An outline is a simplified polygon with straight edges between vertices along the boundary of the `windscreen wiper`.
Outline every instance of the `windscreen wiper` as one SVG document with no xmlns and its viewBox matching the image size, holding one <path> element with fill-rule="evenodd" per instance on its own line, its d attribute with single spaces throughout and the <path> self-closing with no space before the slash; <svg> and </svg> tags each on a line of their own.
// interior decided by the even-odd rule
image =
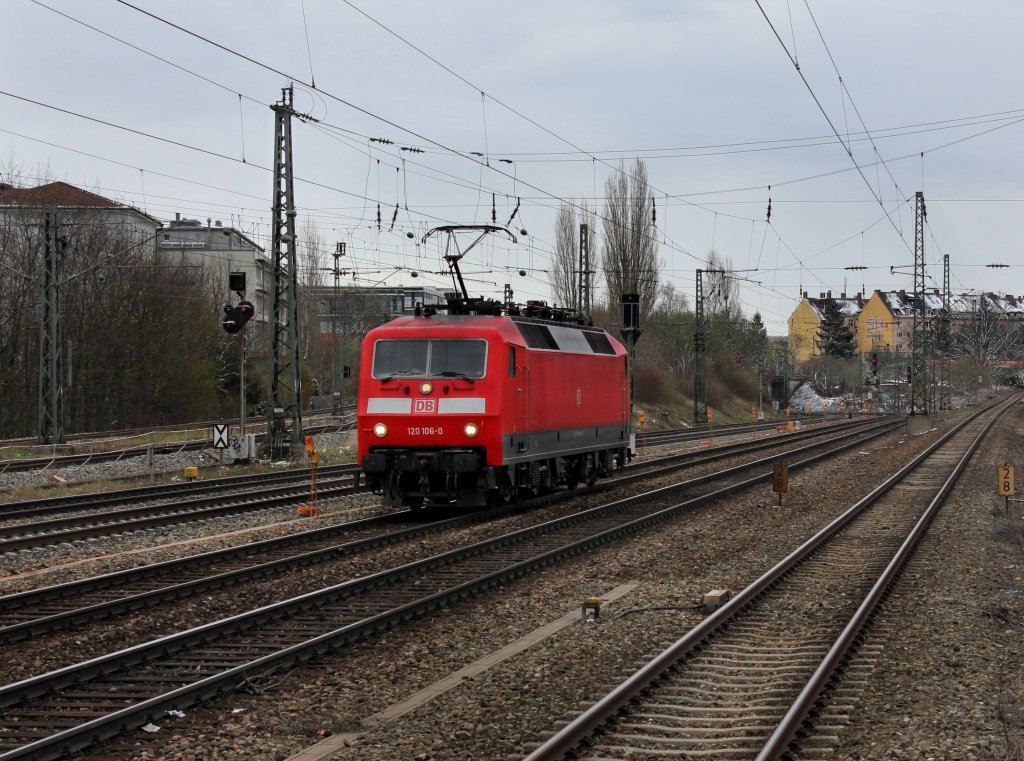
<svg viewBox="0 0 1024 761">
<path fill-rule="evenodd" d="M 419 371 L 409 369 L 407 370 L 400 370 L 389 374 L 380 380 L 383 382 L 388 381 L 398 377 L 402 377 L 420 374 Z"/>
<path fill-rule="evenodd" d="M 459 372 L 455 371 L 444 371 L 438 374 L 442 377 L 451 378 L 456 378 L 464 380 L 474 384 L 476 379 L 464 373 Z"/>
</svg>

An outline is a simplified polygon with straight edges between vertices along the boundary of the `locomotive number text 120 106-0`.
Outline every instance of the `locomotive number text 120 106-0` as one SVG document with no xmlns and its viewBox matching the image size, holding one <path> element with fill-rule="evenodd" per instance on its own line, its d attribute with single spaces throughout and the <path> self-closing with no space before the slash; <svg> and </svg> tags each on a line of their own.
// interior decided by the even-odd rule
<svg viewBox="0 0 1024 761">
<path fill-rule="evenodd" d="M 407 427 L 407 435 L 443 435 L 443 427 Z"/>
</svg>

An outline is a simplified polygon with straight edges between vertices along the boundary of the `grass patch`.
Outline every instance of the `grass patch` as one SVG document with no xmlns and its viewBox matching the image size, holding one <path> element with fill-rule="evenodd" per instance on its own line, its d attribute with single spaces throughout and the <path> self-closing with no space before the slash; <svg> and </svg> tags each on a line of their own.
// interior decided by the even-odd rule
<svg viewBox="0 0 1024 761">
<path fill-rule="evenodd" d="M 1009 516 L 1001 515 L 994 520 L 992 528 L 994 540 L 1004 544 L 1009 554 L 1018 560 L 1024 560 L 1024 518 L 1011 512 Z"/>
</svg>

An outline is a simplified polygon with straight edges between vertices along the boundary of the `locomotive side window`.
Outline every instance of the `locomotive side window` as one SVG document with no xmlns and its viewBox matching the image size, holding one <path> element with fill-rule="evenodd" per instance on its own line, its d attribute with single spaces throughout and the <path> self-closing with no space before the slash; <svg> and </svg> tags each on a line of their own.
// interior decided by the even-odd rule
<svg viewBox="0 0 1024 761">
<path fill-rule="evenodd" d="M 430 341 L 429 377 L 464 377 L 474 379 L 483 377 L 485 372 L 486 352 L 486 342 L 481 340 L 435 339 Z"/>
<path fill-rule="evenodd" d="M 423 377 L 426 373 L 429 342 L 422 340 L 380 340 L 375 343 L 372 374 L 374 378 L 384 378 L 392 376 Z"/>
<path fill-rule="evenodd" d="M 394 377 L 459 377 L 473 380 L 484 377 L 486 364 L 486 342 L 482 340 L 448 339 L 419 340 L 413 339 L 380 340 L 375 343 L 372 376 L 378 379 L 386 379 Z"/>
</svg>

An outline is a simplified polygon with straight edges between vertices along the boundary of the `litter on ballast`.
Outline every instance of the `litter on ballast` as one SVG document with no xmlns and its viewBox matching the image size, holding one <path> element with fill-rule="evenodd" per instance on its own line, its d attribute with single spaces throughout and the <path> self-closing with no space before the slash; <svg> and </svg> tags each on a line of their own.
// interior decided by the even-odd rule
<svg viewBox="0 0 1024 761">
<path fill-rule="evenodd" d="M 142 726 L 141 729 L 146 732 L 153 733 L 160 731 L 160 727 L 156 725 L 151 723 L 146 723 L 148 724 Z"/>
</svg>

